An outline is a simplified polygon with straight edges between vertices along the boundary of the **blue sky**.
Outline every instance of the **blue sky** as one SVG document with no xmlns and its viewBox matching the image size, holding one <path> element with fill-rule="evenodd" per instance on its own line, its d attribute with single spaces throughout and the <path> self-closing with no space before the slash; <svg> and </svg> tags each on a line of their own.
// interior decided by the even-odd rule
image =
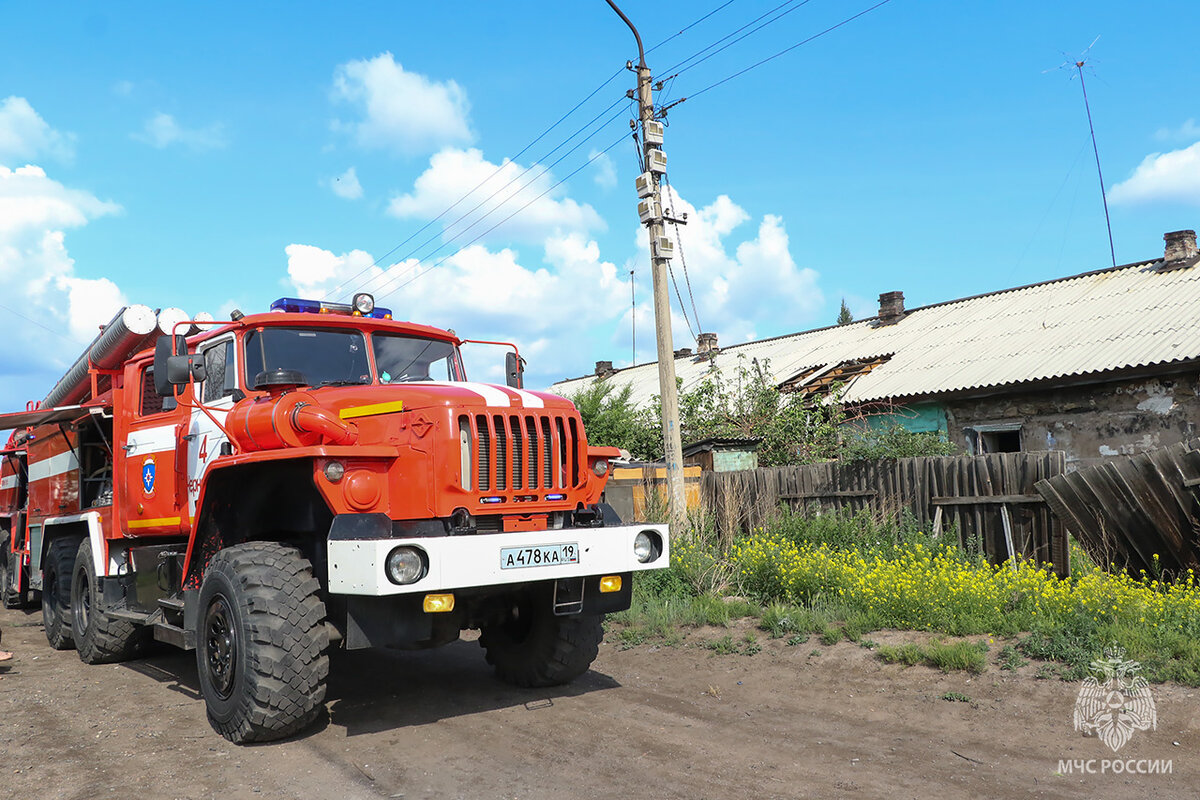
<svg viewBox="0 0 1200 800">
<path fill-rule="evenodd" d="M 594 360 L 631 360 L 630 269 L 634 269 L 638 361 L 654 358 L 644 231 L 636 224 L 634 148 L 627 134 L 632 36 L 602 0 L 563 3 L 354 4 L 63 4 L 7 3 L 2 13 L 8 35 L 0 54 L 0 398 L 6 409 L 40 397 L 122 301 L 221 313 L 262 310 L 277 296 L 375 290 L 398 317 L 454 328 L 463 337 L 513 339 L 530 359 L 531 385 L 590 372 Z M 878 293 L 899 289 L 914 306 L 1103 267 L 1110 257 L 1078 78 L 1056 67 L 1097 39 L 1086 78 L 1106 178 L 1118 264 L 1160 255 L 1163 232 L 1200 225 L 1200 82 L 1193 44 L 1200 8 L 1186 2 L 892 2 L 707 93 L 702 88 L 871 6 L 871 0 L 624 2 L 648 46 L 668 39 L 647 57 L 657 76 L 774 7 L 787 15 L 681 74 L 668 88 L 668 102 L 696 94 L 669 112 L 666 147 L 677 208 L 691 212 L 681 241 L 700 325 L 727 343 L 831 324 L 844 296 L 858 316 L 872 314 Z M 475 353 L 474 377 L 498 380 L 500 353 Z M 600 85 L 586 104 L 522 155 L 530 141 Z M 676 347 L 689 346 L 689 330 L 674 300 Z M 445 208 L 489 176 L 489 184 L 438 220 Z M 550 156 L 549 151 L 598 114 L 598 122 Z M 446 228 L 481 200 L 481 210 Z M 528 202 L 528 208 L 472 242 Z"/>
</svg>

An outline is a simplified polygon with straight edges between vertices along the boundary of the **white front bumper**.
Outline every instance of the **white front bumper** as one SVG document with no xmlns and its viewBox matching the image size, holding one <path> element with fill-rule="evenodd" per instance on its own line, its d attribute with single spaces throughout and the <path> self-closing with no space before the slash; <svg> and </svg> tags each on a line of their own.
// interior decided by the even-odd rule
<svg viewBox="0 0 1200 800">
<path fill-rule="evenodd" d="M 576 528 L 540 531 L 399 539 L 328 540 L 329 592 L 335 594 L 378 596 L 423 592 L 435 592 L 473 587 L 531 582 L 561 578 L 601 575 L 665 568 L 670 564 L 668 526 L 663 523 L 596 528 Z M 544 546 L 577 543 L 580 555 L 578 563 L 503 569 L 501 565 L 501 549 Z M 401 586 L 390 581 L 385 573 L 385 562 L 392 549 L 400 545 L 411 545 L 423 549 L 428 556 L 429 568 L 427 574 L 415 583 Z M 633 554 L 634 538 L 643 530 L 656 531 L 662 539 L 662 552 L 653 562 L 641 564 Z"/>
</svg>

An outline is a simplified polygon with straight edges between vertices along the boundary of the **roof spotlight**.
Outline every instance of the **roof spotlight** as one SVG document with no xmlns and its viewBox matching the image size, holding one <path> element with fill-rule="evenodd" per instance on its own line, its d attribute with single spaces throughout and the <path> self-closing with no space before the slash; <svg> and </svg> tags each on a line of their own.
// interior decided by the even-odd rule
<svg viewBox="0 0 1200 800">
<path fill-rule="evenodd" d="M 375 305 L 374 299 L 372 295 L 367 293 L 356 293 L 353 297 L 352 304 L 355 311 L 364 316 L 369 315 L 374 311 Z"/>
</svg>

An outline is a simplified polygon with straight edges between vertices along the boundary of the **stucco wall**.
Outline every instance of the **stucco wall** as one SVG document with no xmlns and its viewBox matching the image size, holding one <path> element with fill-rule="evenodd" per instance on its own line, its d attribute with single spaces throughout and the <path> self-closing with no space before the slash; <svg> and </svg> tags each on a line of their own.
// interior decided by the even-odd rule
<svg viewBox="0 0 1200 800">
<path fill-rule="evenodd" d="M 1150 379 L 1118 381 L 1065 388 L 1003 394 L 985 398 L 953 401 L 945 403 L 950 440 L 961 446 L 967 445 L 967 429 L 975 425 L 1020 424 L 1022 450 L 1060 449 L 1066 452 L 1068 470 L 1097 462 L 1107 456 L 1130 454 L 1178 443 L 1200 435 L 1200 376 L 1193 372 Z"/>
</svg>

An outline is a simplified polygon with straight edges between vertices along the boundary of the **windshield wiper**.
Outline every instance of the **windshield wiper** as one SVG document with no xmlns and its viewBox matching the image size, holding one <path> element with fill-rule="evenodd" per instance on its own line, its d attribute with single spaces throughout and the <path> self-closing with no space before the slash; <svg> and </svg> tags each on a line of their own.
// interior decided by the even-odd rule
<svg viewBox="0 0 1200 800">
<path fill-rule="evenodd" d="M 362 385 L 366 385 L 370 382 L 359 379 L 354 380 L 344 379 L 325 380 L 317 384 L 317 388 L 328 386 L 339 386 Z"/>
</svg>

